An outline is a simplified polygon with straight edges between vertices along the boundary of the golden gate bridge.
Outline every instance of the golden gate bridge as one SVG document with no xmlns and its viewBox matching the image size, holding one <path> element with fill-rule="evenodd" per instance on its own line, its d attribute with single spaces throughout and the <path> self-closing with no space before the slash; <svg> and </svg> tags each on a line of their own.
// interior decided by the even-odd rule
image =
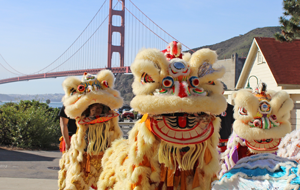
<svg viewBox="0 0 300 190">
<path fill-rule="evenodd" d="M 7 62 L 2 54 L 0 54 L 0 66 L 8 72 L 0 77 L 0 84 L 22 81 L 46 78 L 53 78 L 74 75 L 81 75 L 85 72 L 96 73 L 103 69 L 110 69 L 114 73 L 130 73 L 130 65 L 138 51 L 142 48 L 152 48 L 165 49 L 168 43 L 172 41 L 179 41 L 152 20 L 130 0 L 116 0 L 105 0 L 99 9 L 91 20 L 80 34 L 68 48 L 58 57 L 52 62 L 42 68 L 30 73 L 22 73 L 13 67 Z M 181 42 L 183 46 L 183 51 L 190 49 Z"/>
</svg>

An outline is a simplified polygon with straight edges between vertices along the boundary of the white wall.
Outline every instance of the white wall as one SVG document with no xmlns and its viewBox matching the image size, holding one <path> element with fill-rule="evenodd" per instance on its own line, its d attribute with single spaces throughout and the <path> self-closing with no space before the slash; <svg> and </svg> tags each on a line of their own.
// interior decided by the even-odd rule
<svg viewBox="0 0 300 190">
<path fill-rule="evenodd" d="M 294 108 L 291 112 L 291 119 L 290 119 L 292 126 L 292 130 L 296 129 L 300 129 L 300 94 L 290 94 L 290 97 L 293 99 L 294 103 Z"/>
<path fill-rule="evenodd" d="M 262 63 L 258 63 L 258 57 L 256 53 L 256 57 L 252 67 L 250 73 L 248 77 L 255 75 L 259 80 L 258 82 L 262 81 L 263 82 L 267 84 L 267 89 L 277 91 L 281 90 L 282 88 L 277 86 L 276 80 L 275 79 L 267 63 L 264 60 Z M 256 87 L 257 81 L 255 78 L 256 77 L 251 77 L 250 80 L 250 85 L 253 89 Z M 249 81 L 247 81 L 244 87 L 246 87 L 248 82 Z M 259 53 L 261 52 L 256 52 Z"/>
</svg>

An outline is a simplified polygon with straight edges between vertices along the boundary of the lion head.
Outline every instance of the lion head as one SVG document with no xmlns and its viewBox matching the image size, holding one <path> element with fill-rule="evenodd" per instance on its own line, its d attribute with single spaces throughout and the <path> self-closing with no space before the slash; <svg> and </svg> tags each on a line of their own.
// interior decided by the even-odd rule
<svg viewBox="0 0 300 190">
<path fill-rule="evenodd" d="M 80 149 L 80 153 L 87 147 L 87 152 L 90 154 L 97 154 L 105 150 L 109 147 L 112 141 L 120 137 L 122 133 L 118 124 L 118 114 L 112 110 L 122 107 L 123 101 L 119 92 L 113 89 L 114 83 L 114 77 L 112 72 L 108 70 L 102 70 L 96 76 L 85 72 L 81 80 L 76 77 L 67 77 L 63 83 L 65 94 L 63 98 L 63 103 L 65 107 L 65 113 L 71 118 L 76 119 L 76 122 L 78 129 L 76 134 L 77 140 L 72 141 L 71 146 L 74 144 L 80 144 L 73 147 Z M 89 143 L 87 146 L 85 142 L 81 142 L 85 137 L 87 129 L 88 131 L 87 137 Z M 92 109 L 100 109 L 99 113 L 91 115 L 91 111 L 97 112 Z"/>
<path fill-rule="evenodd" d="M 223 76 L 225 69 L 222 67 L 217 69 L 213 68 L 213 64 L 217 61 L 217 56 L 215 52 L 208 49 L 203 49 L 196 52 L 188 59 L 184 57 L 181 59 L 176 58 L 168 61 L 162 52 L 155 49 L 145 49 L 138 53 L 135 60 L 130 68 L 134 74 L 133 91 L 136 95 L 131 102 L 131 106 L 137 111 L 143 114 L 147 113 L 153 121 L 151 127 L 154 134 L 163 140 L 171 143 L 184 145 L 201 143 L 207 139 L 212 135 L 214 128 L 211 123 L 213 116 L 219 114 L 226 109 L 226 100 L 222 95 L 223 89 L 223 85 L 218 79 Z"/>
<path fill-rule="evenodd" d="M 269 152 L 273 152 L 277 151 L 281 138 L 291 131 L 291 125 L 289 121 L 290 116 L 290 112 L 293 107 L 293 101 L 286 92 L 282 91 L 277 92 L 267 91 L 266 83 L 261 83 L 259 87 L 253 92 L 251 90 L 243 89 L 233 94 L 235 104 L 234 109 L 234 113 L 235 121 L 233 125 L 233 130 L 239 137 L 245 139 L 245 143 L 246 145 L 252 153 Z"/>
<path fill-rule="evenodd" d="M 108 70 L 103 70 L 96 75 L 92 75 L 85 72 L 81 80 L 76 77 L 67 77 L 63 83 L 63 88 L 65 92 L 65 95 L 62 100 L 65 107 L 65 111 L 67 115 L 71 118 L 76 118 L 81 117 L 83 112 L 92 104 L 99 103 L 109 107 L 111 110 L 116 109 L 122 106 L 124 100 L 120 97 L 120 93 L 116 90 L 113 89 L 114 83 L 114 77 L 112 72 Z"/>
</svg>

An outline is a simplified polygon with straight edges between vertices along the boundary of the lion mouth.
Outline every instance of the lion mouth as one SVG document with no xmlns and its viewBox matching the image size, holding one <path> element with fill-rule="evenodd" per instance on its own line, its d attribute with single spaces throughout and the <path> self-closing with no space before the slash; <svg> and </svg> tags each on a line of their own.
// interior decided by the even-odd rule
<svg viewBox="0 0 300 190">
<path fill-rule="evenodd" d="M 78 120 L 78 124 L 85 125 L 87 125 L 106 122 L 110 120 L 115 117 L 118 117 L 119 115 L 119 114 L 113 111 L 107 106 L 103 104 L 97 103 L 93 104 L 91 104 L 82 114 L 81 118 Z M 96 110 L 95 112 L 92 116 L 90 113 L 91 113 L 90 110 L 92 106 L 99 106 L 100 104 L 101 108 L 98 112 Z"/>
<path fill-rule="evenodd" d="M 271 138 L 269 139 L 264 139 L 248 141 L 246 139 L 246 145 L 250 148 L 254 150 L 261 151 L 276 151 L 278 149 L 278 145 L 279 145 L 281 140 L 280 138 L 276 138 L 276 139 Z"/>
<path fill-rule="evenodd" d="M 180 113 L 168 114 L 156 115 L 151 118 L 151 128 L 154 134 L 163 140 L 172 143 L 185 145 L 190 144 L 195 144 L 200 143 L 206 140 L 213 134 L 214 128 L 212 122 L 214 120 L 214 116 L 203 112 L 194 114 L 184 113 Z"/>
</svg>

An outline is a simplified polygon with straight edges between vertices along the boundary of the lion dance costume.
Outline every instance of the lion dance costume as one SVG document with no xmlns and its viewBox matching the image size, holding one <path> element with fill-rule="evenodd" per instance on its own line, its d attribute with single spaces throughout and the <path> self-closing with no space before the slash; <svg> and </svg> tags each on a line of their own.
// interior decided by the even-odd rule
<svg viewBox="0 0 300 190">
<path fill-rule="evenodd" d="M 291 131 L 291 125 L 289 121 L 291 111 L 293 107 L 293 101 L 286 92 L 282 91 L 275 92 L 271 91 L 267 91 L 267 87 L 265 83 L 261 83 L 253 93 L 251 90 L 243 89 L 233 94 L 234 102 L 235 102 L 234 111 L 235 122 L 233 124 L 233 132 L 228 142 L 227 149 L 222 155 L 223 164 L 222 165 L 222 169 L 220 173 L 220 177 L 229 170 L 242 158 L 260 153 L 271 153 L 276 154 L 281 140 L 285 135 Z"/>
<path fill-rule="evenodd" d="M 131 102 L 131 108 L 145 115 L 137 122 L 129 134 L 129 140 L 118 140 L 113 143 L 111 148 L 107 149 L 102 160 L 103 169 L 98 182 L 98 189 L 105 190 L 113 189 L 140 190 L 163 190 L 172 189 L 191 190 L 210 189 L 211 183 L 219 169 L 219 160 L 217 148 L 219 137 L 220 119 L 215 117 L 226 109 L 226 99 L 222 96 L 223 84 L 217 79 L 223 76 L 225 69 L 221 67 L 217 69 L 212 67 L 217 58 L 216 52 L 207 49 L 203 49 L 196 52 L 191 56 L 183 55 L 183 59 L 175 58 L 168 61 L 164 53 L 154 49 L 144 49 L 138 53 L 131 67 L 134 76 L 133 89 L 135 96 Z"/>
<path fill-rule="evenodd" d="M 65 93 L 63 100 L 66 114 L 71 118 L 76 119 L 77 130 L 76 134 L 72 136 L 70 149 L 65 153 L 63 155 L 60 161 L 59 182 L 59 189 L 65 189 L 88 190 L 91 186 L 96 188 L 96 184 L 102 169 L 101 160 L 105 150 L 111 146 L 111 142 L 123 135 L 118 124 L 118 114 L 111 110 L 122 107 L 123 101 L 119 92 L 113 89 L 114 77 L 112 72 L 108 70 L 103 70 L 97 74 L 97 76 L 85 73 L 81 81 L 75 77 L 69 77 L 63 82 L 63 86 Z M 83 114 L 90 105 L 100 103 L 110 110 L 103 114 L 93 117 L 89 117 Z"/>
</svg>

